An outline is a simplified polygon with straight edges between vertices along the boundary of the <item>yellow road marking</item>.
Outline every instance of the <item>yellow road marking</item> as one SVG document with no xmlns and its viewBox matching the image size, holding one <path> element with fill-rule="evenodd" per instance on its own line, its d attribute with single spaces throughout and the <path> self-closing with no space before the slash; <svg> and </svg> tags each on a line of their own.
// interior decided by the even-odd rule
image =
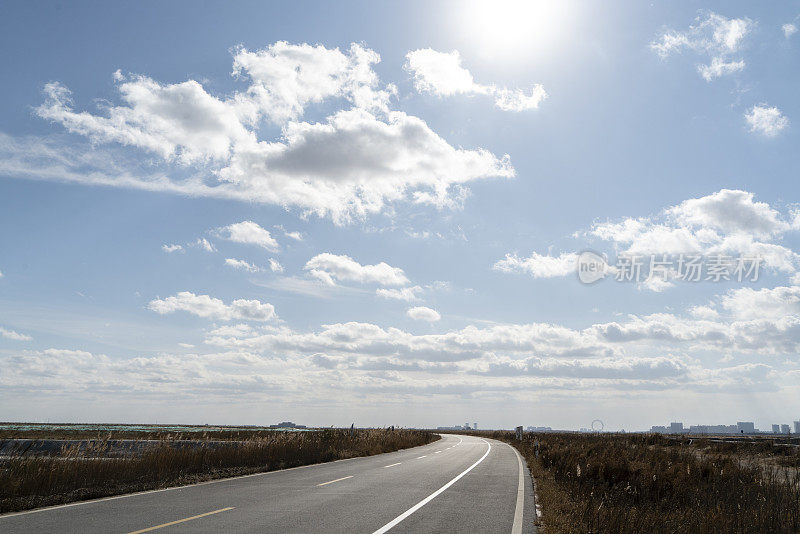
<svg viewBox="0 0 800 534">
<path fill-rule="evenodd" d="M 333 483 L 351 478 L 353 478 L 352 474 L 351 476 L 348 476 L 337 479 L 322 483 L 316 485 L 318 486 L 322 486 Z"/>
<path fill-rule="evenodd" d="M 147 532 L 178 524 L 200 518 L 208 516 L 222 512 L 231 510 L 236 507 L 227 507 L 221 509 L 174 521 L 139 530 L 132 532 L 127 534 L 139 534 Z"/>
<path fill-rule="evenodd" d="M 386 466 L 384 466 L 384 468 L 388 468 L 393 467 L 399 465 L 401 465 L 402 462 L 398 462 L 398 463 L 391 464 Z"/>
</svg>

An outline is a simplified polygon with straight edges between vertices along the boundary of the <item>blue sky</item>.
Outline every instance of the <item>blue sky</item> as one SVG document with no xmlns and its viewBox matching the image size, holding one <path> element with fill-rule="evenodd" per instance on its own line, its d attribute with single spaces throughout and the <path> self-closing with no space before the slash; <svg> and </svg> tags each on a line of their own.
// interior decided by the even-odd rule
<svg viewBox="0 0 800 534">
<path fill-rule="evenodd" d="M 473 4 L 447 3 L 219 3 L 61 4 L 6 2 L 0 8 L 2 66 L 9 75 L 0 90 L 0 420 L 261 423 L 290 419 L 313 425 L 439 425 L 476 420 L 483 426 L 543 425 L 577 429 L 600 417 L 609 428 L 641 429 L 675 419 L 694 424 L 753 420 L 762 427 L 799 418 L 800 276 L 796 138 L 800 3 L 623 2 L 610 9 L 590 2 Z M 757 281 L 684 282 L 671 271 L 665 281 L 579 283 L 574 271 L 577 254 L 587 249 L 606 254 L 610 265 L 625 254 L 758 256 L 764 267 Z"/>
</svg>

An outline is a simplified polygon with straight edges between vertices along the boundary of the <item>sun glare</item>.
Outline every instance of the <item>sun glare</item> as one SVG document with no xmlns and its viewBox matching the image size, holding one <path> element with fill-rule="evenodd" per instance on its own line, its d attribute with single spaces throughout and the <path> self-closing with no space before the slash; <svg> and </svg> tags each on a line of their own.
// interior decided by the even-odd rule
<svg viewBox="0 0 800 534">
<path fill-rule="evenodd" d="M 566 22 L 570 9 L 570 3 L 556 0 L 510 0 L 488 1 L 475 0 L 467 4 L 463 12 L 461 30 L 468 33 L 468 38 L 485 54 L 495 56 L 502 54 L 517 57 L 540 53 L 550 48 L 556 43 L 567 26 Z"/>
</svg>

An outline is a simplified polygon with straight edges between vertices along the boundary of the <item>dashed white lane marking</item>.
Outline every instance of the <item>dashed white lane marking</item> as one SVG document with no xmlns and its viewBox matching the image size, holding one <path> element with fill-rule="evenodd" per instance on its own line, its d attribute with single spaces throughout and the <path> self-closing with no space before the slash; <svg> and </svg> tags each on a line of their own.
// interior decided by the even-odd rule
<svg viewBox="0 0 800 534">
<path fill-rule="evenodd" d="M 319 487 L 319 486 L 323 486 L 337 482 L 348 479 L 353 478 L 352 474 L 351 476 L 348 476 L 337 479 L 322 483 L 316 485 Z"/>
<path fill-rule="evenodd" d="M 442 452 L 442 450 L 437 450 L 439 451 L 435 451 L 434 454 L 437 454 Z"/>
<path fill-rule="evenodd" d="M 419 457 L 416 459 L 421 459 L 427 457 L 427 455 L 423 455 Z"/>
<path fill-rule="evenodd" d="M 391 464 L 386 466 L 384 466 L 384 468 L 388 468 L 393 467 L 399 465 L 401 465 L 402 462 L 398 462 L 398 463 Z"/>
<path fill-rule="evenodd" d="M 489 454 L 491 450 L 491 444 L 485 440 L 481 439 L 487 446 L 487 450 L 481 458 L 465 470 L 439 489 L 421 501 L 405 512 L 374 532 L 373 534 L 384 534 L 432 500 L 443 492 L 481 463 Z"/>
<path fill-rule="evenodd" d="M 222 512 L 232 510 L 235 508 L 233 507 L 228 507 L 205 513 L 182 519 L 146 528 L 129 533 L 130 534 L 140 534 L 179 524 L 201 518 L 216 514 Z"/>
</svg>

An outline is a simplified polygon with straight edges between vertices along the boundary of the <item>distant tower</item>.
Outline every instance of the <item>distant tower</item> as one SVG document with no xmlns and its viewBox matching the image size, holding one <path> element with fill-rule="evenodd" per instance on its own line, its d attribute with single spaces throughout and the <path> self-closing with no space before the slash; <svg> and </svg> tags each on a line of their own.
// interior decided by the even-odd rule
<svg viewBox="0 0 800 534">
<path fill-rule="evenodd" d="M 794 430 L 795 434 L 800 434 L 800 421 L 794 421 Z"/>
<path fill-rule="evenodd" d="M 780 425 L 776 424 L 772 424 L 772 432 L 775 434 L 779 434 L 780 432 Z"/>
<path fill-rule="evenodd" d="M 477 422 L 474 422 L 473 425 L 473 429 L 475 430 L 479 429 L 478 428 Z"/>
<path fill-rule="evenodd" d="M 470 425 L 468 422 L 464 424 L 464 429 L 468 430 L 470 429 Z"/>
</svg>

